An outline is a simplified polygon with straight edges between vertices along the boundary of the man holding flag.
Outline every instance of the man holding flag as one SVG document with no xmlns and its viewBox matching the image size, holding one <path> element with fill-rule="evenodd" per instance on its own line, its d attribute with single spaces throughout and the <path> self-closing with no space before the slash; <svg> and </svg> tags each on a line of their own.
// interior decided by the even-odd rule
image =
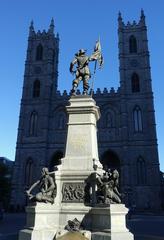
<svg viewBox="0 0 164 240">
<path fill-rule="evenodd" d="M 89 87 L 89 86 L 88 82 L 91 77 L 90 70 L 88 66 L 90 61 L 95 61 L 94 75 L 95 75 L 97 62 L 98 61 L 100 67 L 101 67 L 103 63 L 103 59 L 101 51 L 100 39 L 98 42 L 97 40 L 95 47 L 94 46 L 94 51 L 92 55 L 90 57 L 85 54 L 87 52 L 83 49 L 80 49 L 78 53 L 75 54 L 75 58 L 72 61 L 70 65 L 70 71 L 73 75 L 75 72 L 76 77 L 73 81 L 73 86 L 71 91 L 72 95 L 75 95 L 76 90 L 82 79 L 83 83 L 83 94 L 86 95 L 88 91 Z M 77 71 L 73 70 L 75 64 L 77 65 L 76 70 Z M 93 81 L 92 83 L 92 89 L 93 87 Z"/>
</svg>

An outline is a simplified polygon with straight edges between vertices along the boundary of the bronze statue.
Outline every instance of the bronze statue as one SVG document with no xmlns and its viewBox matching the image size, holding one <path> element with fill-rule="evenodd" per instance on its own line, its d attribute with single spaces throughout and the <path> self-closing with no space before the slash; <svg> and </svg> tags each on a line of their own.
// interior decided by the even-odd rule
<svg viewBox="0 0 164 240">
<path fill-rule="evenodd" d="M 111 203 L 121 203 L 121 195 L 118 190 L 119 182 L 119 173 L 116 169 L 112 171 L 110 169 L 106 169 L 103 175 L 98 174 L 97 170 L 97 166 L 95 163 L 93 166 L 94 170 L 94 172 L 90 174 L 91 175 L 87 178 L 86 182 L 89 186 L 89 191 L 90 199 L 89 201 L 93 207 L 94 206 L 97 204 L 105 204 L 109 205 Z M 88 194 L 88 192 L 85 193 Z"/>
<path fill-rule="evenodd" d="M 96 206 L 95 205 L 97 202 L 97 196 L 96 196 L 97 194 L 98 186 L 103 183 L 101 181 L 101 176 L 97 171 L 98 167 L 95 163 L 95 159 L 93 159 L 93 166 L 94 172 L 91 173 L 87 179 L 86 182 L 87 183 L 89 184 L 89 202 L 90 202 L 92 206 Z"/>
<path fill-rule="evenodd" d="M 81 81 L 83 81 L 83 94 L 87 94 L 88 88 L 89 90 L 89 86 L 88 82 L 91 76 L 90 71 L 88 65 L 91 60 L 92 62 L 92 58 L 91 58 L 84 53 L 86 53 L 84 49 L 80 49 L 78 53 L 75 54 L 75 58 L 73 60 L 70 65 L 70 72 L 74 74 L 74 72 L 76 77 L 73 81 L 73 84 L 71 92 L 73 93 L 71 94 L 75 94 L 76 89 Z M 73 68 L 75 64 L 77 64 L 77 68 L 75 72 L 73 69 Z"/>
<path fill-rule="evenodd" d="M 80 224 L 81 226 L 81 222 L 76 218 L 75 217 L 73 221 L 69 220 L 68 219 L 68 223 L 65 227 L 65 230 L 72 232 L 80 231 L 81 227 Z"/>
<path fill-rule="evenodd" d="M 113 170 L 112 172 L 108 170 L 104 174 L 100 179 L 100 185 L 98 191 L 98 201 L 102 202 L 106 204 L 115 203 L 121 203 L 121 198 L 120 200 L 121 195 L 118 190 L 119 180 L 119 174 L 117 170 Z"/>
<path fill-rule="evenodd" d="M 29 200 L 39 202 L 45 202 L 45 203 L 49 202 L 53 204 L 56 196 L 57 188 L 56 183 L 54 178 L 49 175 L 54 174 L 57 169 L 57 167 L 56 167 L 54 172 L 50 172 L 49 173 L 48 168 L 43 167 L 45 168 L 42 168 L 41 176 L 40 180 L 36 181 L 30 188 L 30 189 L 26 191 L 26 193 L 29 198 Z M 36 194 L 32 194 L 31 191 L 38 186 L 39 188 L 39 192 Z"/>
<path fill-rule="evenodd" d="M 75 54 L 75 56 L 70 65 L 70 72 L 75 75 L 76 78 L 73 80 L 71 93 L 73 94 L 71 95 L 75 95 L 76 90 L 80 82 L 83 81 L 83 93 L 85 96 L 88 92 L 89 87 L 89 83 L 88 83 L 91 76 L 90 70 L 88 66 L 90 61 L 95 61 L 95 64 L 94 75 L 96 70 L 96 64 L 98 60 L 100 67 L 103 63 L 103 60 L 101 52 L 100 40 L 96 42 L 96 46 L 94 47 L 94 51 L 92 55 L 87 57 L 86 52 L 84 49 L 80 49 L 78 53 Z M 76 68 L 78 69 L 74 70 L 74 65 L 78 66 Z"/>
</svg>

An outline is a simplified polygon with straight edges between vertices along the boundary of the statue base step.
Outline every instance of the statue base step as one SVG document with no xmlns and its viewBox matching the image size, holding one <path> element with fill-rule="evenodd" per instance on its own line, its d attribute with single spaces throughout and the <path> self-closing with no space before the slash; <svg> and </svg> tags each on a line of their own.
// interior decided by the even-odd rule
<svg viewBox="0 0 164 240">
<path fill-rule="evenodd" d="M 108 207 L 96 207 L 91 209 L 89 213 L 90 215 L 90 223 L 91 225 L 89 227 L 92 233 L 92 240 L 130 240 L 134 239 L 133 234 L 129 232 L 129 231 L 126 227 L 126 214 L 128 213 L 128 209 L 126 208 L 124 204 L 112 204 Z"/>
<path fill-rule="evenodd" d="M 82 232 L 88 234 L 83 236 L 90 240 L 132 240 L 133 236 L 126 227 L 126 215 L 128 211 L 126 207 L 122 204 L 112 204 L 108 207 L 93 207 L 85 206 L 81 203 L 77 204 L 65 204 L 59 212 L 55 204 L 51 204 L 37 203 L 36 205 L 30 206 L 26 208 L 27 216 L 27 221 L 25 229 L 21 230 L 19 234 L 19 240 L 49 240 L 58 239 L 62 236 L 69 231 L 65 231 L 64 228 L 67 224 L 68 220 L 72 220 L 76 218 L 81 222 L 84 229 Z"/>
<path fill-rule="evenodd" d="M 21 230 L 19 233 L 19 240 L 50 240 L 54 239 L 55 233 L 56 235 L 56 230 L 54 227 L 54 216 L 58 217 L 57 216 L 57 213 L 55 209 L 54 210 L 54 205 L 47 203 L 48 204 L 42 203 L 36 203 L 36 205 L 33 205 L 26 207 L 26 211 L 27 215 L 26 220 L 26 224 L 25 229 Z"/>
<path fill-rule="evenodd" d="M 132 234 L 130 233 L 111 233 L 113 234 L 109 233 L 99 232 L 96 232 L 92 233 L 91 239 L 94 240 L 130 240 L 134 239 Z"/>
<path fill-rule="evenodd" d="M 128 230 L 126 227 L 126 214 L 128 213 L 128 209 L 126 208 L 124 204 L 112 204 L 108 207 L 95 207 L 90 210 L 91 222 L 91 229 L 92 231 L 109 232 L 128 232 Z"/>
<path fill-rule="evenodd" d="M 55 236 L 55 234 L 54 229 L 24 229 L 20 231 L 19 236 L 19 240 L 53 240 Z"/>
</svg>

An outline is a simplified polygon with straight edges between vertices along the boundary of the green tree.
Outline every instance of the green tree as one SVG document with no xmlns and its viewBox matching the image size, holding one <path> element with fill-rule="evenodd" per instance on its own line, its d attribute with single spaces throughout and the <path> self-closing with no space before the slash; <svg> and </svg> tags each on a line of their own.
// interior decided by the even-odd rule
<svg viewBox="0 0 164 240">
<path fill-rule="evenodd" d="M 11 188 L 11 178 L 9 177 L 11 173 L 9 171 L 7 167 L 4 163 L 0 163 L 0 201 L 2 204 L 4 209 L 7 210 L 7 209 L 9 205 L 10 194 Z"/>
</svg>

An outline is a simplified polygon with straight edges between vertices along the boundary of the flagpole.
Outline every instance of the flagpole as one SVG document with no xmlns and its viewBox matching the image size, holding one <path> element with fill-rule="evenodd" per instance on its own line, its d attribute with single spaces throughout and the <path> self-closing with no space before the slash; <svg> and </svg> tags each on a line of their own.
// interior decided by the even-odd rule
<svg viewBox="0 0 164 240">
<path fill-rule="evenodd" d="M 91 98 L 93 95 L 94 89 L 93 91 L 95 77 L 96 70 L 97 64 L 97 59 L 95 62 L 94 71 L 93 78 L 92 78 L 91 91 Z"/>
</svg>

